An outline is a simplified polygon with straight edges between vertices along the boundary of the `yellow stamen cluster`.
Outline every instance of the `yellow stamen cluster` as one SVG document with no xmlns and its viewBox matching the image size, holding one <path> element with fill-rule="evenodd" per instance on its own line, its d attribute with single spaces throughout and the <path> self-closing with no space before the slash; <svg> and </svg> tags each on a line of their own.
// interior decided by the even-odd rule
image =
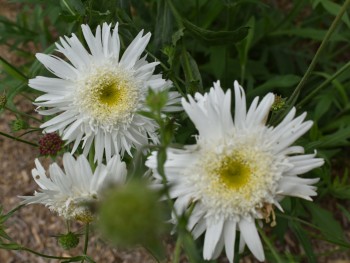
<svg viewBox="0 0 350 263">
<path fill-rule="evenodd" d="M 81 81 L 79 87 L 76 102 L 79 106 L 81 112 L 82 112 L 92 120 L 89 122 L 103 127 L 108 130 L 122 126 L 128 125 L 131 121 L 134 113 L 137 109 L 140 96 L 139 85 L 132 76 L 132 72 L 126 72 L 118 68 L 111 69 L 103 67 L 97 70 Z"/>
<path fill-rule="evenodd" d="M 256 148 L 256 138 L 245 138 L 249 142 L 235 143 L 229 143 L 213 145 L 203 145 L 197 164 L 187 171 L 185 176 L 188 178 L 190 184 L 193 184 L 197 190 L 196 200 L 200 200 L 210 213 L 219 217 L 233 217 L 246 216 L 253 213 L 257 215 L 266 202 L 269 202 L 269 198 L 275 191 L 280 174 L 274 164 L 276 162 L 270 152 Z"/>
</svg>

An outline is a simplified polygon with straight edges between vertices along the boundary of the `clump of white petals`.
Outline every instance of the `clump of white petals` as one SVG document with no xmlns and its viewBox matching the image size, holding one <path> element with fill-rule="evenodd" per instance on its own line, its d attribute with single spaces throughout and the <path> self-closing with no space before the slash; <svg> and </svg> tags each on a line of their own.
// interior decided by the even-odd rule
<svg viewBox="0 0 350 263">
<path fill-rule="evenodd" d="M 89 50 L 84 47 L 75 34 L 69 37 L 60 38 L 60 43 L 56 43 L 57 50 L 69 60 L 68 62 L 54 55 L 36 54 L 37 59 L 57 77 L 47 77 L 39 76 L 29 81 L 29 87 L 46 93 L 36 99 L 35 105 L 39 106 L 38 112 L 43 115 L 58 115 L 41 125 L 45 133 L 58 132 L 67 143 L 74 142 L 72 153 L 81 145 L 84 149 L 84 155 L 88 154 L 93 143 L 95 148 L 95 161 L 102 162 L 104 155 L 108 161 L 115 154 L 127 152 L 131 156 L 131 148 L 139 148 L 151 141 L 158 143 L 157 125 L 154 121 L 138 113 L 140 111 L 147 111 L 145 100 L 148 90 L 161 91 L 170 89 L 172 83 L 163 79 L 161 74 L 154 74 L 155 68 L 160 62 L 148 62 L 145 56 L 141 57 L 151 37 L 150 33 L 143 35 L 143 31 L 140 32 L 121 55 L 118 23 L 111 32 L 111 25 L 104 23 L 102 27 L 98 26 L 94 35 L 88 25 L 82 25 L 82 31 Z M 168 102 L 163 111 L 177 111 L 181 109 L 180 105 L 179 92 L 169 92 Z"/>
<path fill-rule="evenodd" d="M 277 127 L 267 126 L 266 122 L 275 97 L 272 93 L 267 94 L 259 103 L 259 97 L 255 98 L 247 111 L 244 89 L 239 86 L 238 82 L 234 82 L 235 104 L 234 120 L 231 114 L 231 89 L 224 93 L 218 80 L 210 92 L 203 95 L 196 93 L 194 98 L 188 95 L 188 101 L 182 100 L 183 107 L 195 125 L 199 133 L 196 144 L 182 149 L 168 148 L 165 172 L 170 188 L 170 197 L 176 199 L 174 205 L 179 214 L 183 213 L 195 202 L 194 208 L 190 215 L 188 228 L 196 239 L 205 232 L 203 255 L 204 259 L 208 260 L 218 258 L 224 247 L 229 261 L 233 263 L 236 231 L 240 231 L 240 252 L 247 245 L 256 258 L 261 261 L 265 259 L 263 249 L 255 223 L 255 219 L 267 219 L 274 216 L 272 206 L 282 209 L 278 202 L 286 196 L 294 196 L 310 200 L 312 196 L 317 196 L 315 184 L 319 179 L 306 179 L 298 176 L 324 164 L 324 160 L 320 158 L 315 158 L 315 154 L 305 154 L 302 146 L 291 146 L 295 141 L 311 128 L 313 121 L 304 121 L 306 113 L 295 118 L 296 111 L 294 107 Z M 152 169 L 156 185 L 160 185 L 162 180 L 157 171 L 157 152 L 153 152 L 145 164 Z"/>
<path fill-rule="evenodd" d="M 61 169 L 57 163 L 53 163 L 49 166 L 48 175 L 38 159 L 35 160 L 36 167 L 32 171 L 32 175 L 40 190 L 35 192 L 33 196 L 23 196 L 24 199 L 23 204 L 43 204 L 66 219 L 76 219 L 84 221 L 90 221 L 91 217 L 89 210 L 86 206 L 89 202 L 97 201 L 101 196 L 102 192 L 105 188 L 114 184 L 124 184 L 126 179 L 127 172 L 125 163 L 121 161 L 118 155 L 111 158 L 107 165 L 102 164 L 98 164 L 93 173 L 89 163 L 84 155 L 79 156 L 76 160 L 70 153 L 63 154 L 63 162 L 64 170 Z"/>
</svg>

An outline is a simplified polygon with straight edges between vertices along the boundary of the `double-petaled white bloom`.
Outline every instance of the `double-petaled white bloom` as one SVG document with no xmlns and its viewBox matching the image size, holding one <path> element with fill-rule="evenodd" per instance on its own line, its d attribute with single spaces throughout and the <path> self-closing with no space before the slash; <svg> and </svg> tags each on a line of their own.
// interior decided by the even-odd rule
<svg viewBox="0 0 350 263">
<path fill-rule="evenodd" d="M 74 142 L 73 151 L 83 142 L 84 154 L 88 154 L 92 144 L 95 144 L 95 161 L 102 162 L 104 154 L 108 161 L 114 154 L 125 151 L 131 155 L 130 149 L 147 144 L 150 138 L 154 143 L 158 141 L 156 131 L 158 125 L 152 120 L 137 113 L 146 110 L 145 99 L 149 88 L 155 91 L 168 90 L 172 83 L 163 79 L 161 74 L 154 74 L 155 67 L 159 62 L 148 63 L 145 56 L 140 58 L 146 47 L 151 37 L 150 32 L 143 36 L 143 30 L 138 34 L 121 56 L 120 51 L 120 41 L 118 33 L 118 23 L 111 33 L 111 26 L 104 23 L 102 27 L 98 26 L 94 36 L 88 25 L 82 25 L 82 31 L 90 52 L 86 50 L 83 45 L 73 33 L 71 37 L 60 38 L 60 44 L 56 43 L 57 50 L 68 59 L 70 64 L 55 55 L 36 54 L 37 59 L 58 78 L 39 76 L 29 81 L 29 87 L 46 93 L 36 99 L 35 105 L 39 106 L 38 112 L 43 115 L 59 114 L 41 126 L 47 134 L 58 130 L 67 143 Z M 179 102 L 179 94 L 175 92 L 169 92 L 169 99 L 164 111 L 175 111 L 180 109 L 175 104 Z"/>
<path fill-rule="evenodd" d="M 296 140 L 309 130 L 312 125 L 312 121 L 304 121 L 306 113 L 295 118 L 296 111 L 294 107 L 279 125 L 275 127 L 265 125 L 275 96 L 269 92 L 259 103 L 259 97 L 255 98 L 247 112 L 245 93 L 238 83 L 234 82 L 235 104 L 234 122 L 231 113 L 231 91 L 223 92 L 218 81 L 209 92 L 203 95 L 197 93 L 194 98 L 188 95 L 188 101 L 182 99 L 182 105 L 199 132 L 196 145 L 187 146 L 183 149 L 168 149 L 165 171 L 170 188 L 170 197 L 176 198 L 175 207 L 179 214 L 188 210 L 191 204 L 196 203 L 190 215 L 188 228 L 196 239 L 205 232 L 203 255 L 205 259 L 212 259 L 217 258 L 225 247 L 226 255 L 231 263 L 234 259 L 234 252 L 236 231 L 240 232 L 240 249 L 242 250 L 246 244 L 257 259 L 263 262 L 264 253 L 257 229 L 255 219 L 274 219 L 273 205 L 282 210 L 279 201 L 285 196 L 295 196 L 309 200 L 316 195 L 316 187 L 312 186 L 319 179 L 306 179 L 298 176 L 324 164 L 323 159 L 315 158 L 315 154 L 305 154 L 302 146 L 291 146 Z M 157 152 L 153 152 L 146 162 L 147 166 L 153 169 L 156 184 L 161 184 L 161 178 L 157 171 Z"/>
<path fill-rule="evenodd" d="M 50 176 L 48 177 L 45 171 L 38 159 L 35 160 L 36 168 L 32 170 L 32 175 L 35 181 L 41 189 L 32 196 L 24 196 L 24 204 L 33 204 L 37 203 L 46 205 L 51 210 L 57 213 L 67 219 L 76 219 L 89 222 L 92 218 L 90 211 L 87 207 L 87 203 L 96 201 L 100 198 L 101 192 L 107 186 L 115 184 L 124 184 L 126 179 L 127 172 L 125 163 L 121 161 L 118 155 L 111 158 L 107 165 L 102 164 L 98 164 L 93 173 L 90 166 L 85 156 L 81 155 L 76 160 L 70 153 L 65 153 L 63 159 L 64 171 L 55 163 L 51 164 L 48 171 Z"/>
</svg>

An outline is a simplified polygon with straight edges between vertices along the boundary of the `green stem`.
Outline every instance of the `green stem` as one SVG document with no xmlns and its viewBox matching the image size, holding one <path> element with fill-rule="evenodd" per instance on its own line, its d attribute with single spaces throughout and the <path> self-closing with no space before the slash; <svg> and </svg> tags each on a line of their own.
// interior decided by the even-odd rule
<svg viewBox="0 0 350 263">
<path fill-rule="evenodd" d="M 311 62 L 307 70 L 296 88 L 291 96 L 287 102 L 289 106 L 290 104 L 292 107 L 295 103 L 299 95 L 301 90 L 310 76 L 319 58 L 322 51 L 329 40 L 332 34 L 340 22 L 343 15 L 347 9 L 350 3 L 350 0 L 346 0 L 337 16 L 335 18 L 327 32 L 323 40 Z"/>
<path fill-rule="evenodd" d="M 295 106 L 298 108 L 302 106 L 311 99 L 322 89 L 337 77 L 350 67 L 350 62 L 347 63 L 335 73 L 332 76 L 327 79 L 320 85 L 316 88 L 310 93 L 300 102 Z"/>
<path fill-rule="evenodd" d="M 257 227 L 258 230 L 260 235 L 270 250 L 275 259 L 274 263 L 275 262 L 279 263 L 283 263 L 282 259 L 281 258 L 274 247 L 273 248 L 273 244 L 272 244 L 269 239 L 265 234 L 263 230 L 259 227 Z"/>
<path fill-rule="evenodd" d="M 84 244 L 83 253 L 86 257 L 87 253 L 88 246 L 89 236 L 89 223 L 87 223 L 85 227 L 85 237 Z M 84 263 L 85 259 L 84 259 L 80 262 L 83 263 Z"/>
<path fill-rule="evenodd" d="M 181 248 L 181 243 L 182 243 L 180 239 L 182 237 L 178 236 L 176 243 L 175 250 L 174 249 L 174 254 L 173 263 L 178 263 L 180 262 Z"/>
<path fill-rule="evenodd" d="M 14 140 L 17 141 L 31 145 L 31 146 L 38 147 L 39 145 L 25 140 L 21 139 L 18 138 L 2 132 L 0 130 L 0 135 L 2 135 L 9 138 Z"/>
<path fill-rule="evenodd" d="M 146 48 L 147 55 L 148 55 L 154 59 L 158 62 L 159 62 L 161 66 L 162 66 L 164 70 L 169 71 L 170 69 L 159 59 L 152 53 L 148 50 Z"/>
<path fill-rule="evenodd" d="M 25 132 L 18 136 L 18 138 L 22 137 L 27 134 L 38 131 L 40 131 L 43 129 L 39 128 L 30 126 L 26 129 L 30 129 L 30 130 Z"/>
<path fill-rule="evenodd" d="M 52 256 L 44 254 L 38 252 L 33 250 L 26 247 L 21 247 L 19 250 L 27 251 L 28 252 L 36 255 L 42 257 L 46 258 L 53 259 L 68 260 L 72 258 L 70 257 L 66 257 Z"/>
<path fill-rule="evenodd" d="M 16 114 L 24 116 L 24 117 L 32 119 L 41 123 L 43 122 L 43 121 L 32 116 L 23 112 L 17 110 L 12 108 L 10 108 L 6 106 L 4 108 Z"/>
<path fill-rule="evenodd" d="M 89 223 L 87 223 L 85 229 L 85 235 L 84 248 L 83 252 L 85 256 L 87 253 L 88 246 L 89 236 Z"/>
<path fill-rule="evenodd" d="M 72 15 L 75 16 L 75 14 L 66 1 L 67 0 L 62 0 L 62 1 Z"/>
</svg>

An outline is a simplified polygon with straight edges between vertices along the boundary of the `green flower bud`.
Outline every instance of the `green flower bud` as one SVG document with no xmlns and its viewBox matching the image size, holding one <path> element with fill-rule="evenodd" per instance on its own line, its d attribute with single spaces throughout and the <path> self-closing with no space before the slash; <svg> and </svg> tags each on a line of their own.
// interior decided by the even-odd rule
<svg viewBox="0 0 350 263">
<path fill-rule="evenodd" d="M 99 209 L 99 225 L 102 232 L 114 245 L 125 247 L 125 246 L 142 245 L 152 250 L 156 250 L 160 247 L 159 243 L 160 237 L 164 230 L 164 217 L 163 202 L 159 202 L 159 195 L 149 188 L 144 183 L 138 182 L 131 182 L 126 185 L 119 188 L 113 189 L 107 194 L 106 198 L 102 203 Z"/>
<path fill-rule="evenodd" d="M 79 236 L 76 234 L 72 232 L 68 232 L 68 233 L 64 235 L 60 235 L 58 238 L 58 243 L 63 249 L 68 250 L 76 247 L 79 243 Z"/>
<path fill-rule="evenodd" d="M 278 111 L 283 108 L 286 104 L 286 99 L 281 97 L 282 96 L 276 95 L 275 96 L 275 100 L 271 107 L 271 111 Z"/>
<path fill-rule="evenodd" d="M 23 120 L 24 119 L 17 118 L 17 119 L 10 122 L 10 127 L 12 131 L 12 132 L 16 132 L 21 130 L 26 129 L 29 127 L 28 123 Z"/>
</svg>

